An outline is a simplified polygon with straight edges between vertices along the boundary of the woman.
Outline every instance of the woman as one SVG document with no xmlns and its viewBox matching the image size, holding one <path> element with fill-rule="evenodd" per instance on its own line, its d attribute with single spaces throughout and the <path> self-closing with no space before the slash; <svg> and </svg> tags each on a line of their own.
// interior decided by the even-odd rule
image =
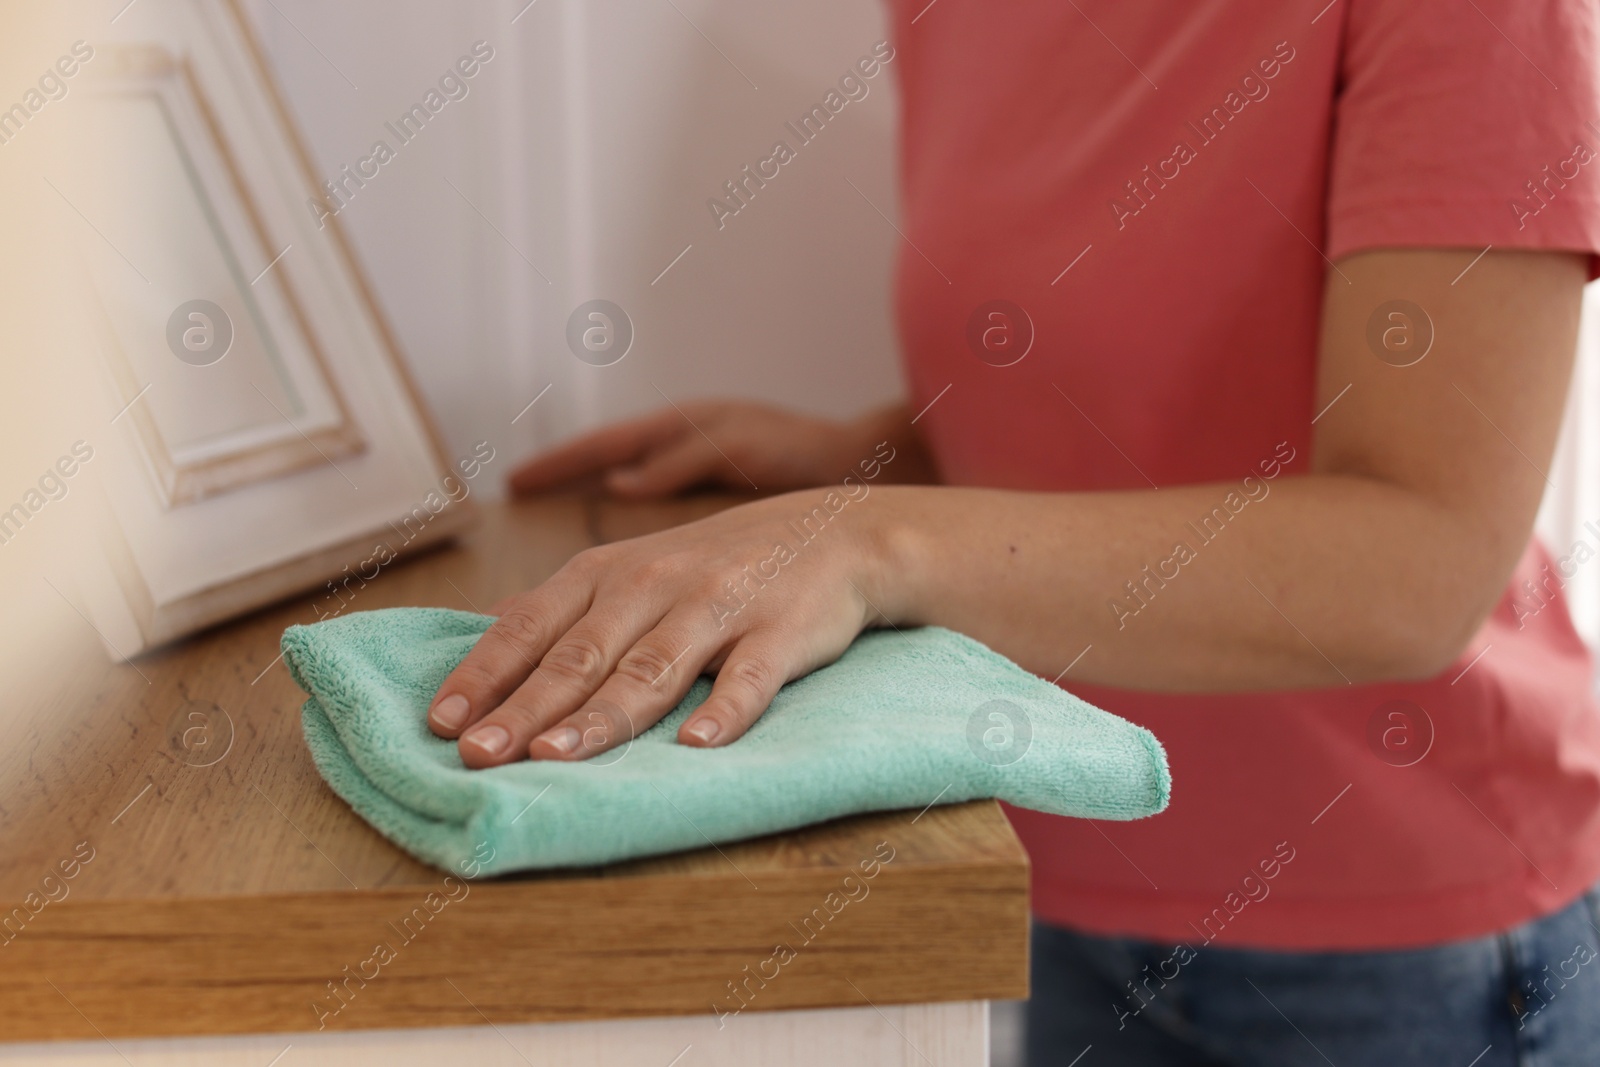
<svg viewBox="0 0 1600 1067">
<path fill-rule="evenodd" d="M 1207 0 L 1174 8 L 1104 2 L 895 3 L 895 63 L 903 92 L 903 233 L 897 309 L 910 401 L 842 425 L 728 402 L 671 410 L 583 437 L 519 469 L 512 484 L 526 493 L 598 471 L 618 496 L 655 497 L 708 481 L 782 492 L 681 528 L 589 551 L 511 605 L 439 691 L 429 717 L 470 766 L 591 756 L 659 720 L 701 672 L 716 675 L 711 697 L 679 730 L 684 745 L 734 744 L 784 682 L 834 660 L 864 627 L 938 624 L 970 634 L 1031 670 L 1153 730 L 1169 749 L 1176 791 L 1169 811 L 1142 823 L 1104 825 L 1011 811 L 1032 858 L 1036 917 L 1029 1062 L 1084 1063 L 1592 1064 L 1600 1032 L 1600 932 L 1588 889 L 1600 875 L 1600 735 L 1588 656 L 1569 622 L 1550 554 L 1530 538 L 1570 378 L 1581 290 L 1598 250 L 1596 8 L 1579 0 Z M 789 525 L 871 468 L 872 488 L 799 548 Z M 739 595 L 727 586 L 784 545 L 779 576 Z"/>
</svg>

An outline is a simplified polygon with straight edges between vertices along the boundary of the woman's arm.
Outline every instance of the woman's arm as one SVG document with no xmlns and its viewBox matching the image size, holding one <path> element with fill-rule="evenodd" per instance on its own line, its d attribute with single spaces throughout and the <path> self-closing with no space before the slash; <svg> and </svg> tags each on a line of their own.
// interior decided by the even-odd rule
<svg viewBox="0 0 1600 1067">
<path fill-rule="evenodd" d="M 1072 677 L 1122 687 L 1190 691 L 1309 687 L 1433 676 L 1457 658 L 1497 601 L 1528 539 L 1558 432 L 1573 358 L 1585 265 L 1580 255 L 1491 251 L 1455 282 L 1473 254 L 1450 251 L 1382 251 L 1351 256 L 1327 277 L 1310 474 L 1267 481 L 1258 467 L 1225 484 L 1090 495 L 1023 494 L 972 490 L 884 490 L 873 516 L 885 563 L 872 595 L 897 624 L 936 623 L 967 632 L 1048 677 L 1093 643 Z M 1368 321 L 1379 306 L 1400 298 L 1425 308 L 1435 331 L 1431 350 L 1414 366 L 1394 367 L 1369 348 Z M 1412 322 L 1413 341 L 1427 328 Z"/>
<path fill-rule="evenodd" d="M 835 490 L 804 490 L 745 505 L 686 526 L 582 553 L 547 583 L 517 599 L 441 687 L 429 715 L 435 733 L 461 739 L 463 761 L 481 767 L 524 757 L 581 759 L 631 738 L 670 710 L 702 671 L 717 674 L 711 697 L 679 730 L 685 744 L 724 744 L 744 733 L 782 683 L 835 659 L 865 625 L 935 623 L 969 633 L 1040 674 L 1054 678 L 1088 646 L 1072 677 L 1124 687 L 1196 691 L 1333 685 L 1434 675 L 1457 656 L 1497 599 L 1528 537 L 1557 433 L 1574 350 L 1585 260 L 1575 254 L 1490 252 L 1466 270 L 1473 254 L 1453 251 L 1379 251 L 1351 256 L 1329 272 L 1310 474 L 1265 480 L 1263 468 L 1239 471 L 1240 482 L 1096 494 L 1034 494 L 976 489 L 873 487 L 848 501 Z M 1435 333 L 1430 352 L 1413 366 L 1393 367 L 1368 346 L 1368 323 L 1379 306 L 1400 298 L 1425 308 Z M 1270 490 L 1232 514 L 1226 497 L 1250 474 Z M 1231 515 L 1203 545 L 1194 529 L 1218 506 Z M 1169 563 L 1180 540 L 1194 550 L 1187 562 Z"/>
</svg>

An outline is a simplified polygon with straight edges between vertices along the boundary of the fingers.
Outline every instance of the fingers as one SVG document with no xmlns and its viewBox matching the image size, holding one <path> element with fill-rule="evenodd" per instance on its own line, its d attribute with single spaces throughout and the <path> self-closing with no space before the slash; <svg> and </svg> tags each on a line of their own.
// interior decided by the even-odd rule
<svg viewBox="0 0 1600 1067">
<path fill-rule="evenodd" d="M 520 465 L 510 474 L 509 483 L 513 493 L 523 494 L 539 492 L 624 464 L 633 464 L 652 449 L 677 439 L 690 429 L 679 413 L 669 408 L 644 417 L 620 423 L 579 437 Z"/>
<path fill-rule="evenodd" d="M 633 644 L 660 620 L 658 615 L 642 614 L 634 604 L 624 609 L 614 609 L 603 615 L 588 614 L 552 643 L 535 670 L 498 705 L 461 735 L 459 749 L 462 762 L 470 768 L 495 766 L 527 757 L 530 742 L 560 720 L 568 717 L 600 688 Z"/>
<path fill-rule="evenodd" d="M 592 587 L 579 573 L 563 571 L 538 588 L 513 600 L 441 684 L 430 705 L 428 716 L 429 727 L 438 737 L 455 738 L 497 706 L 521 685 L 555 642 L 584 616 L 591 603 Z"/>
<path fill-rule="evenodd" d="M 696 432 L 649 453 L 635 466 L 613 469 L 606 477 L 606 488 L 620 496 L 643 499 L 669 495 L 708 480 L 718 471 L 721 458 L 704 438 Z"/>
<path fill-rule="evenodd" d="M 677 737 L 680 743 L 697 747 L 717 747 L 739 739 L 766 710 L 788 676 L 783 643 L 774 637 L 747 636 L 734 647 L 717 673 L 711 693 L 706 700 L 680 727 Z"/>
<path fill-rule="evenodd" d="M 679 703 L 716 649 L 712 645 L 697 646 L 687 612 L 671 614 L 630 648 L 598 690 L 569 715 L 553 724 L 533 738 L 527 752 L 534 759 L 581 760 L 625 743 L 659 721 Z"/>
</svg>

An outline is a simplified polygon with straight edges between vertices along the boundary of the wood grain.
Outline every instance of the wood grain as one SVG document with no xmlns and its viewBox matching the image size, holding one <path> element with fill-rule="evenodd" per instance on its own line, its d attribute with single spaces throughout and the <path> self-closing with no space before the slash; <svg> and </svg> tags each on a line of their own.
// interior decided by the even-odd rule
<svg viewBox="0 0 1600 1067">
<path fill-rule="evenodd" d="M 282 628 L 317 617 L 308 602 L 284 604 L 126 665 L 108 665 L 92 633 L 58 650 L 0 727 L 0 811 L 6 838 L 0 859 L 0 1041 L 109 1037 L 443 1026 L 675 1014 L 928 1001 L 969 1001 L 1024 995 L 1026 978 L 1027 870 L 1023 851 L 994 802 L 870 815 L 738 844 L 594 869 L 511 877 L 452 890 L 458 898 L 430 913 L 427 896 L 446 893 L 442 874 L 390 846 L 321 783 L 299 734 L 300 694 L 275 656 Z M 716 502 L 618 509 L 576 497 L 485 506 L 483 526 L 463 544 L 392 565 L 354 595 L 346 610 L 432 604 L 472 610 L 536 583 L 599 536 L 650 529 L 714 509 Z M 858 898 L 833 911 L 847 876 L 882 848 L 894 853 Z M 377 944 L 388 943 L 394 959 L 371 966 Z M 777 944 L 789 945 L 793 959 L 771 963 Z M 419 906 L 426 919 L 399 926 Z"/>
</svg>

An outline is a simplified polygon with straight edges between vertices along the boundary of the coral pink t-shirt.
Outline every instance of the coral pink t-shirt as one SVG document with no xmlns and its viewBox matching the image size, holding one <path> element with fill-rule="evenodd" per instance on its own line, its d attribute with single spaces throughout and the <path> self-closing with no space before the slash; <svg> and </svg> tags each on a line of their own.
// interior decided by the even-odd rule
<svg viewBox="0 0 1600 1067">
<path fill-rule="evenodd" d="M 903 231 L 896 306 L 913 406 L 945 480 L 954 484 L 1068 492 L 1242 480 L 1287 443 L 1296 455 L 1280 478 L 1305 472 L 1310 445 L 1324 260 L 1382 247 L 1600 250 L 1600 51 L 1593 0 L 1191 0 L 1012 0 L 892 0 L 903 102 Z M 1430 682 L 1237 695 L 1163 695 L 1065 683 L 1086 699 L 1152 729 L 1171 755 L 1174 800 L 1163 815 L 1127 825 L 1010 811 L 1033 860 L 1035 913 L 1073 928 L 1190 943 L 1311 949 L 1407 946 L 1483 934 L 1560 908 L 1600 877 L 1600 727 L 1589 658 L 1558 595 L 1533 612 L 1523 582 L 1551 587 L 1545 550 L 1532 544 L 1497 610 L 1458 663 Z"/>
</svg>

